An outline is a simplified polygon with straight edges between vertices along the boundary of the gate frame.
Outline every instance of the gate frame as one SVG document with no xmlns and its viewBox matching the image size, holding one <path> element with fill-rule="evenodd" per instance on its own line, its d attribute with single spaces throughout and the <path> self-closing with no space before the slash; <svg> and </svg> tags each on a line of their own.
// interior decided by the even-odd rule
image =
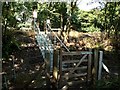
<svg viewBox="0 0 120 90">
<path fill-rule="evenodd" d="M 70 73 L 74 72 L 75 69 L 81 64 L 84 59 L 88 56 L 87 62 L 88 60 L 87 65 L 87 83 L 89 83 L 92 79 L 91 80 L 92 72 L 92 55 L 93 53 L 91 49 L 88 50 L 90 51 L 79 51 L 75 52 L 77 51 L 66 52 L 62 52 L 62 47 L 60 50 L 60 55 L 59 59 L 60 57 L 59 62 L 59 74 L 60 74 L 59 78 L 58 82 L 59 80 L 58 85 L 59 89 L 61 87 L 62 79 L 61 80 L 62 76 L 62 56 L 65 55 L 83 55 L 79 62 L 78 63 L 75 68 L 73 68 L 71 72 L 68 73 Z"/>
</svg>

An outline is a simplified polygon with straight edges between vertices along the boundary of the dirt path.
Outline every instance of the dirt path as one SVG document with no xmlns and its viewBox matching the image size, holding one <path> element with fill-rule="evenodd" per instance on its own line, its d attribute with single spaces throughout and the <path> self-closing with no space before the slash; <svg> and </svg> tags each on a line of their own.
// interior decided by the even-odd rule
<svg viewBox="0 0 120 90">
<path fill-rule="evenodd" d="M 3 64 L 3 71 L 7 73 L 6 75 L 7 79 L 8 87 L 9 89 L 18 88 L 26 88 L 30 87 L 34 88 L 36 87 L 37 89 L 38 85 L 36 84 L 35 84 L 36 82 L 35 78 L 36 79 L 38 76 L 40 80 L 41 78 L 41 81 L 44 81 L 44 77 L 43 80 L 42 79 L 42 74 L 44 74 L 42 68 L 43 62 L 44 62 L 43 58 L 41 54 L 41 52 L 37 46 L 36 43 L 35 39 L 34 39 L 32 35 L 32 37 L 26 36 L 20 36 L 19 38 L 19 42 L 20 41 L 25 43 L 21 46 L 21 50 L 20 50 L 16 52 L 15 51 L 13 55 L 11 56 L 15 58 L 13 58 L 8 61 L 4 63 Z M 16 78 L 14 79 L 13 77 L 14 69 L 16 74 L 15 73 Z M 43 82 L 39 82 L 39 87 L 41 87 Z M 12 59 L 14 59 L 14 67 L 13 69 L 13 64 Z"/>
</svg>

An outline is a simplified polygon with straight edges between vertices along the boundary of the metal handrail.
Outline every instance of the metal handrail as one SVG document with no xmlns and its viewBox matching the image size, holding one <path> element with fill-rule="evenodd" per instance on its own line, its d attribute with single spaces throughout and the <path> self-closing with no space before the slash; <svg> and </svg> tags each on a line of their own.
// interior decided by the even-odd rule
<svg viewBox="0 0 120 90">
<path fill-rule="evenodd" d="M 39 37 L 41 38 L 37 39 L 38 44 L 42 46 L 43 46 L 44 49 L 42 49 L 40 46 L 39 49 L 43 50 L 42 55 L 43 55 L 43 58 L 45 59 L 45 63 L 47 66 L 47 62 L 45 58 L 46 58 L 45 51 L 48 50 L 49 55 L 50 53 L 50 59 L 49 57 L 50 62 L 53 63 L 53 55 L 52 57 L 53 53 L 53 46 L 51 42 L 49 43 L 51 44 L 49 44 L 46 36 L 40 32 L 40 30 L 36 23 L 35 22 L 35 27 L 34 27 L 37 32 L 37 37 L 41 36 Z M 39 44 L 39 39 L 43 40 L 42 41 L 41 40 Z M 50 66 L 50 72 L 52 69 L 52 67 L 51 68 Z M 53 66 L 52 65 L 51 63 L 51 66 Z M 43 41 L 43 45 L 42 43 Z"/>
<path fill-rule="evenodd" d="M 53 52 L 49 49 L 51 49 L 47 43 L 46 42 L 48 42 L 44 39 L 43 38 L 43 43 L 44 41 L 45 45 L 44 47 L 50 51 L 51 54 Z M 43 37 L 44 38 L 45 38 L 45 36 L 41 34 Z"/>
<path fill-rule="evenodd" d="M 49 45 L 47 45 L 47 42 L 45 41 L 45 39 L 43 39 L 45 43 L 45 48 L 47 48 L 50 52 L 52 54 L 52 51 L 50 50 Z M 35 26 L 37 29 L 40 35 L 40 30 L 35 21 Z M 46 38 L 44 35 L 41 34 L 45 38 Z M 47 45 L 47 46 L 46 45 Z"/>
<path fill-rule="evenodd" d="M 47 48 L 50 52 L 51 53 L 52 53 L 48 44 L 45 42 L 48 42 L 44 40 L 46 39 L 43 39 Z M 42 36 L 45 38 L 46 38 L 43 34 Z M 53 48 L 53 45 L 52 46 Z"/>
<path fill-rule="evenodd" d="M 35 21 L 35 24 L 34 22 L 36 29 L 37 27 L 38 33 L 40 33 L 40 29 L 37 25 Z"/>
<path fill-rule="evenodd" d="M 60 42 L 69 53 L 70 51 L 66 46 L 61 40 L 58 36 L 57 34 L 56 36 L 56 34 L 51 28 L 49 24 L 47 24 L 49 29 L 50 29 L 51 33 L 52 31 L 55 36 Z"/>
</svg>

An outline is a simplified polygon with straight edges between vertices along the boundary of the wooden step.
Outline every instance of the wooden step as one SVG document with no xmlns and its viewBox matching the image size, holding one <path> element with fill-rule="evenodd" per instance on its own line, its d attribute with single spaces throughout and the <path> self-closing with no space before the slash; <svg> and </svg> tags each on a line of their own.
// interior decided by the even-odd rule
<svg viewBox="0 0 120 90">
<path fill-rule="evenodd" d="M 73 51 L 71 52 L 63 52 L 62 55 L 79 55 L 84 54 L 82 55 L 87 54 L 92 54 L 92 52 L 86 51 L 76 51 L 78 52 L 74 51 L 76 52 Z"/>
</svg>

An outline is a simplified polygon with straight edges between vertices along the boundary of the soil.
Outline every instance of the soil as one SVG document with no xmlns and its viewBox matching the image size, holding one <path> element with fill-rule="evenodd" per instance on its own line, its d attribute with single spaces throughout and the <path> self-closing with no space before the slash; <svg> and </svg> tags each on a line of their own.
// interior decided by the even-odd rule
<svg viewBox="0 0 120 90">
<path fill-rule="evenodd" d="M 46 81 L 41 77 L 45 75 L 44 74 L 42 67 L 44 61 L 42 56 L 41 53 L 41 52 L 37 46 L 36 42 L 34 38 L 34 36 L 29 36 L 19 35 L 19 37 L 17 37 L 18 40 L 23 43 L 20 48 L 21 49 L 13 53 L 9 59 L 10 60 L 4 61 L 3 62 L 3 70 L 1 71 L 6 72 L 6 74 L 2 76 L 4 77 L 5 75 L 7 80 L 8 86 L 6 86 L 10 89 L 19 88 L 30 88 L 28 87 L 36 88 L 44 86 L 44 84 L 45 82 L 44 83 L 41 81 Z M 15 71 L 15 77 L 14 74 L 14 69 Z M 13 60 L 14 62 L 14 67 L 13 64 Z"/>
<path fill-rule="evenodd" d="M 21 44 L 21 49 L 13 53 L 15 54 L 11 55 L 10 59 L 6 61 L 3 60 L 3 72 L 5 72 L 7 73 L 3 76 L 6 76 L 7 80 L 8 86 L 9 89 L 24 88 L 46 88 L 46 84 L 45 71 L 43 67 L 44 60 L 43 59 L 41 52 L 38 47 L 35 39 L 34 34 L 29 34 L 31 35 L 25 36 L 22 35 L 17 38 L 20 42 L 23 42 L 22 46 Z M 119 59 L 114 57 L 116 56 L 109 53 L 110 52 L 105 52 L 104 55 L 104 62 L 108 67 L 113 76 L 118 75 L 120 75 L 120 61 L 118 60 Z M 13 76 L 14 72 L 15 69 L 16 76 L 17 77 Z M 13 61 L 11 60 L 14 60 L 14 66 L 12 65 Z M 66 45 L 70 46 L 72 45 L 68 45 L 66 42 Z"/>
</svg>

